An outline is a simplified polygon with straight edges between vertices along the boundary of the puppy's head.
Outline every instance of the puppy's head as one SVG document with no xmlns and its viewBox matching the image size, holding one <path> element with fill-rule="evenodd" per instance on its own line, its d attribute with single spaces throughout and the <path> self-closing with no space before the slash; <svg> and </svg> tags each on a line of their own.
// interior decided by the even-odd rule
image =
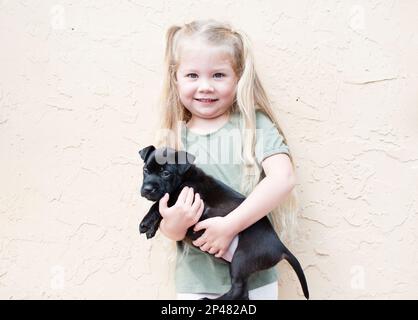
<svg viewBox="0 0 418 320">
<path fill-rule="evenodd" d="M 156 201 L 162 198 L 165 193 L 170 193 L 176 190 L 182 183 L 184 174 L 189 170 L 195 158 L 190 154 L 184 151 L 177 151 L 174 149 L 166 147 L 157 149 L 151 145 L 139 151 L 140 156 L 144 161 L 143 174 L 144 174 L 142 187 L 141 188 L 141 195 L 151 201 Z"/>
</svg>

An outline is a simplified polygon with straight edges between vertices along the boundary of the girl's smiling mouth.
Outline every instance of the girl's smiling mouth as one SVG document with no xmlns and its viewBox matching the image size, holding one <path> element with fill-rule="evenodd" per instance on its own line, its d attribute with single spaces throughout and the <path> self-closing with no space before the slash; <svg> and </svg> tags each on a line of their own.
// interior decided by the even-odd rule
<svg viewBox="0 0 418 320">
<path fill-rule="evenodd" d="M 207 104 L 212 103 L 213 103 L 219 100 L 217 99 L 199 99 L 195 98 L 193 99 L 202 103 L 206 103 L 204 104 L 209 103 Z"/>
</svg>

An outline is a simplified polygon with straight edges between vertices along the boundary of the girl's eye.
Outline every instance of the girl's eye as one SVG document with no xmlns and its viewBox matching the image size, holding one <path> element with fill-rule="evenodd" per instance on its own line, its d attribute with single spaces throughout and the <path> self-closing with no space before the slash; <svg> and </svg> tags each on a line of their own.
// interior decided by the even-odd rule
<svg viewBox="0 0 418 320">
<path fill-rule="evenodd" d="M 187 74 L 186 77 L 193 78 L 197 78 L 197 74 L 195 73 L 189 73 L 191 74 Z"/>
<path fill-rule="evenodd" d="M 217 73 L 213 76 L 216 78 L 221 78 L 225 76 L 225 74 L 221 73 Z"/>
</svg>

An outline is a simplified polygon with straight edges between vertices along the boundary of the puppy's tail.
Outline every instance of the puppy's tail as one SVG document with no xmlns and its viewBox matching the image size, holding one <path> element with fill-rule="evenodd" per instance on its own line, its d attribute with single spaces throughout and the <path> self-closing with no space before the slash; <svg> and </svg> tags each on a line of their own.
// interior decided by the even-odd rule
<svg viewBox="0 0 418 320">
<path fill-rule="evenodd" d="M 292 267 L 296 273 L 299 280 L 301 284 L 304 295 L 306 299 L 309 299 L 309 292 L 307 282 L 302 268 L 299 262 L 293 254 L 286 248 L 285 249 L 282 258 L 288 261 L 288 262 Z"/>
</svg>

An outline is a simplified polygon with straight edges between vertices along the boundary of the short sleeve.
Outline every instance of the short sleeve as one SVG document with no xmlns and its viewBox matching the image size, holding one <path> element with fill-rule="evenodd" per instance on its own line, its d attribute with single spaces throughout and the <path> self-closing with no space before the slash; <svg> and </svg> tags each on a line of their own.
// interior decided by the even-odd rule
<svg viewBox="0 0 418 320">
<path fill-rule="evenodd" d="M 267 115 L 260 111 L 256 111 L 256 158 L 259 165 L 263 160 L 272 155 L 282 153 L 290 155 L 289 147 L 284 143 L 284 139 L 274 124 Z"/>
</svg>

